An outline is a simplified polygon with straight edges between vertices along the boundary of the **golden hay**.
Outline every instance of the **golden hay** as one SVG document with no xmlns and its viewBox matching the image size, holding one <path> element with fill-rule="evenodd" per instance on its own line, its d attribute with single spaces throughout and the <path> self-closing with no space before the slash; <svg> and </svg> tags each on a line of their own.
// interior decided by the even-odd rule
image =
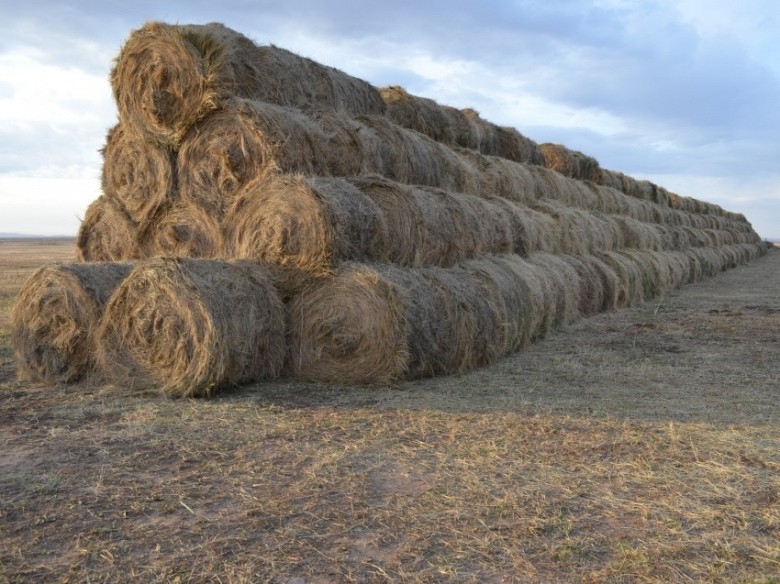
<svg viewBox="0 0 780 584">
<path fill-rule="evenodd" d="M 345 264 L 330 278 L 304 290 L 289 304 L 290 365 L 294 374 L 312 380 L 380 384 L 394 383 L 400 380 L 440 374 L 449 374 L 488 364 L 507 352 L 522 346 L 542 331 L 541 321 L 548 306 L 559 307 L 558 298 L 544 298 L 550 287 L 542 285 L 543 270 L 517 256 L 496 256 L 462 263 L 458 267 L 413 269 L 387 265 Z"/>
<path fill-rule="evenodd" d="M 565 176 L 576 179 L 593 181 L 597 183 L 601 181 L 601 170 L 597 160 L 578 151 L 569 149 L 561 144 L 544 143 L 539 145 L 544 161 L 544 166 L 560 173 Z"/>
<path fill-rule="evenodd" d="M 518 162 L 533 164 L 543 164 L 543 158 L 536 143 L 529 139 L 513 128 L 498 126 L 485 120 L 473 109 L 458 109 L 437 103 L 431 99 L 412 95 L 398 85 L 378 89 L 387 107 L 387 115 L 395 123 L 403 127 L 416 131 L 444 144 L 477 150 L 483 154 L 497 156 Z"/>
<path fill-rule="evenodd" d="M 251 262 L 163 258 L 139 264 L 116 290 L 107 305 L 98 334 L 98 362 L 109 378 L 122 385 L 133 388 L 157 388 L 166 395 L 174 397 L 208 396 L 218 389 L 247 383 L 264 378 L 275 378 L 281 373 L 285 357 L 285 314 L 284 307 L 265 267 Z"/>
<path fill-rule="evenodd" d="M 374 255 L 375 259 L 405 266 L 418 267 L 428 265 L 451 265 L 474 256 L 484 247 L 481 237 L 488 228 L 473 211 L 462 204 L 463 197 L 437 190 L 405 185 L 375 175 L 367 177 L 356 177 L 348 179 L 351 184 L 372 201 L 381 209 L 387 228 L 381 246 Z"/>
<path fill-rule="evenodd" d="M 291 267 L 316 275 L 327 274 L 335 262 L 372 259 L 389 237 L 382 212 L 376 204 L 345 180 L 297 175 L 269 175 L 246 185 L 237 196 L 225 219 L 225 250 L 228 257 L 243 258 Z"/>
<path fill-rule="evenodd" d="M 136 223 L 129 217 L 127 213 L 116 200 L 105 195 L 101 195 L 90 204 L 80 225 L 76 241 L 79 260 L 92 262 L 101 261 L 119 261 L 131 259 L 134 253 L 137 227 Z"/>
<path fill-rule="evenodd" d="M 414 338 L 413 327 L 419 326 L 418 335 L 424 332 L 423 325 L 430 317 L 433 292 L 423 279 L 409 271 L 391 266 L 378 268 L 356 264 L 343 266 L 334 277 L 320 282 L 319 286 L 311 286 L 291 300 L 288 309 L 289 318 L 288 333 L 290 341 L 289 365 L 294 376 L 327 382 L 388 384 L 398 381 L 408 374 L 410 355 L 410 340 Z M 437 329 L 432 328 L 433 338 L 427 342 L 432 345 Z"/>
<path fill-rule="evenodd" d="M 14 348 L 19 379 L 51 383 L 74 382 L 93 370 L 96 346 L 94 334 L 96 326 L 110 295 L 130 272 L 132 265 L 110 262 L 47 265 L 34 272 L 23 285 L 17 297 L 11 318 L 11 337 Z"/>
<path fill-rule="evenodd" d="M 132 32 L 121 49 L 111 72 L 111 83 L 121 118 L 137 133 L 145 135 L 148 140 L 177 147 L 190 127 L 231 97 L 242 97 L 294 107 L 319 104 L 352 114 L 384 114 L 385 106 L 376 89 L 364 81 L 274 46 L 258 46 L 243 35 L 218 23 L 199 25 L 172 25 L 159 22 L 149 22 L 142 27 Z"/>
<path fill-rule="evenodd" d="M 398 183 L 379 176 L 348 178 L 351 183 L 381 208 L 387 224 L 388 241 L 373 257 L 406 266 L 422 266 L 429 265 L 448 266 L 486 254 L 498 254 L 511 253 L 517 247 L 525 245 L 525 241 L 515 241 L 515 236 L 527 238 L 513 222 L 513 215 L 523 212 L 503 199 L 481 198 L 430 187 L 417 187 Z"/>
<path fill-rule="evenodd" d="M 120 123 L 108 131 L 105 145 L 103 149 L 102 188 L 104 193 L 118 201 L 135 222 L 140 222 L 150 219 L 160 207 L 165 205 L 176 188 L 176 157 L 172 152 L 145 141 L 142 137 L 135 135 Z"/>
<path fill-rule="evenodd" d="M 310 174 L 331 174 L 330 161 L 336 157 L 334 165 L 343 164 L 342 159 L 355 161 L 352 167 L 337 170 L 348 170 L 353 174 L 360 172 L 361 159 L 355 148 L 346 151 L 347 143 L 330 144 L 330 136 L 319 123 L 295 109 L 255 101 L 232 99 L 222 108 L 192 128 L 185 138 L 179 153 L 179 180 L 183 196 L 199 201 L 202 205 L 221 213 L 238 190 L 253 179 L 277 170 Z M 338 123 L 330 124 L 340 126 L 346 131 L 349 119 L 333 114 Z"/>
<path fill-rule="evenodd" d="M 133 254 L 134 258 L 145 258 L 166 256 L 175 257 L 206 258 L 217 258 L 222 256 L 224 246 L 221 225 L 213 212 L 194 201 L 183 198 L 179 198 L 159 213 L 157 217 L 138 227 L 137 244 Z"/>
</svg>

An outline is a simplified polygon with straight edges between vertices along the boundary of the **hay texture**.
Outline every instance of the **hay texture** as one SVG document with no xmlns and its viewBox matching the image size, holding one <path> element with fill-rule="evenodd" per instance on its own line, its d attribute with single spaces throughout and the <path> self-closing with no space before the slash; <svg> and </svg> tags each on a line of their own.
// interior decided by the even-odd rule
<svg viewBox="0 0 780 584">
<path fill-rule="evenodd" d="M 578 151 L 570 149 L 560 144 L 544 143 L 539 146 L 544 159 L 544 166 L 554 170 L 566 176 L 581 180 L 589 180 L 597 183 L 601 181 L 601 169 L 597 160 Z"/>
<path fill-rule="evenodd" d="M 166 395 L 174 397 L 208 396 L 218 389 L 279 376 L 285 356 L 285 323 L 284 308 L 267 269 L 255 263 L 188 259 L 158 259 L 137 265 L 111 297 L 98 332 L 98 362 L 111 380 L 133 388 L 156 388 Z"/>
<path fill-rule="evenodd" d="M 136 248 L 136 235 L 138 226 L 129 216 L 122 206 L 114 199 L 106 195 L 101 195 L 90 204 L 80 225 L 76 240 L 78 259 L 85 262 L 112 261 L 125 261 L 134 257 Z"/>
<path fill-rule="evenodd" d="M 500 356 L 525 345 L 554 323 L 561 323 L 569 317 L 568 299 L 576 292 L 563 290 L 565 278 L 576 272 L 562 262 L 553 276 L 545 278 L 546 270 L 515 255 L 484 258 L 463 263 L 453 268 L 408 269 L 390 265 L 344 264 L 335 275 L 303 291 L 290 302 L 289 313 L 290 365 L 294 375 L 313 380 L 372 384 L 389 384 L 405 379 L 461 372 L 494 362 Z"/>
<path fill-rule="evenodd" d="M 249 182 L 270 172 L 301 173 L 312 175 L 347 174 L 359 174 L 361 157 L 354 147 L 356 142 L 348 139 L 341 141 L 342 134 L 350 132 L 350 119 L 335 113 L 319 116 L 332 119 L 328 125 L 331 131 L 326 131 L 323 124 L 295 109 L 256 101 L 232 99 L 222 108 L 194 127 L 187 135 L 179 152 L 179 180 L 183 196 L 197 201 L 205 207 L 221 213 L 240 189 Z M 354 161 L 351 166 L 345 166 L 344 160 Z"/>
<path fill-rule="evenodd" d="M 436 189 L 406 185 L 378 176 L 339 178 L 296 175 L 273 175 L 251 182 L 239 193 L 224 222 L 225 255 L 293 267 L 319 276 L 329 273 L 332 267 L 343 261 L 382 261 L 410 267 L 433 266 L 452 266 L 460 262 L 487 254 L 527 253 L 529 234 L 523 211 L 505 200 L 474 197 Z"/>
<path fill-rule="evenodd" d="M 195 201 L 183 198 L 177 198 L 155 218 L 139 226 L 136 233 L 136 245 L 132 255 L 138 259 L 167 256 L 172 257 L 207 258 L 224 257 L 224 246 L 222 226 L 217 216 L 212 212 Z"/>
<path fill-rule="evenodd" d="M 21 288 L 12 312 L 11 336 L 14 347 L 18 375 L 21 380 L 40 381 L 52 384 L 77 381 L 93 370 L 96 348 L 95 329 L 110 295 L 130 272 L 131 264 L 105 262 L 78 264 L 61 264 L 44 266 L 33 273 Z"/>
<path fill-rule="evenodd" d="M 219 23 L 200 25 L 173 25 L 160 22 L 149 22 L 142 27 L 132 32 L 122 47 L 111 72 L 111 84 L 121 119 L 137 133 L 144 135 L 150 141 L 176 148 L 192 125 L 220 106 L 225 100 L 235 96 L 284 105 L 299 107 L 315 103 L 352 114 L 384 114 L 385 106 L 376 89 L 366 82 L 278 47 L 257 45 L 243 35 Z"/>
<path fill-rule="evenodd" d="M 444 144 L 477 150 L 483 154 L 500 156 L 514 161 L 532 164 L 543 164 L 543 158 L 537 144 L 513 128 L 498 126 L 485 120 L 473 109 L 461 109 L 439 104 L 431 99 L 412 95 L 400 86 L 391 86 L 378 89 L 387 107 L 387 115 L 395 123 L 403 127 L 416 131 Z"/>
<path fill-rule="evenodd" d="M 332 265 L 342 261 L 372 259 L 390 237 L 380 208 L 346 180 L 298 175 L 270 175 L 251 182 L 245 186 L 237 196 L 225 219 L 225 239 L 226 253 L 229 257 L 250 259 L 293 268 L 318 276 L 330 273 Z"/>
<path fill-rule="evenodd" d="M 109 130 L 103 150 L 102 185 L 103 192 L 120 203 L 131 219 L 137 223 L 150 220 L 158 210 L 166 204 L 172 196 L 176 188 L 176 158 L 173 152 L 150 143 L 130 131 L 122 124 L 118 124 Z"/>
</svg>

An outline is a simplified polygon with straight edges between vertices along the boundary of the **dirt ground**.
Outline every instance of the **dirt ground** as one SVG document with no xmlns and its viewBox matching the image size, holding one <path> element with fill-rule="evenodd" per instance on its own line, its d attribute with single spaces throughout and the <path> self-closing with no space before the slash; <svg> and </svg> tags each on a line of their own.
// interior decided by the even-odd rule
<svg viewBox="0 0 780 584">
<path fill-rule="evenodd" d="M 8 324 L 12 302 L 25 277 L 40 263 L 73 259 L 73 242 L 0 242 L 0 582 L 277 582 L 287 584 L 343 582 L 780 582 L 780 249 L 758 260 L 637 307 L 584 319 L 489 367 L 458 376 L 416 381 L 385 389 L 304 383 L 292 380 L 241 387 L 207 400 L 174 400 L 121 387 L 83 384 L 51 387 L 16 381 Z"/>
</svg>

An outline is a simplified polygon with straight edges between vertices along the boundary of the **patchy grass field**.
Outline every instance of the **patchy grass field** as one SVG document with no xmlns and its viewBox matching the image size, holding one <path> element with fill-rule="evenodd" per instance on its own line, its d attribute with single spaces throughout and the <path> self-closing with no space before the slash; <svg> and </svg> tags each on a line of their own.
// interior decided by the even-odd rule
<svg viewBox="0 0 780 584">
<path fill-rule="evenodd" d="M 292 584 L 336 582 L 780 582 L 780 251 L 649 304 L 584 320 L 493 366 L 461 376 L 417 381 L 388 390 L 288 382 L 246 386 L 208 400 L 170 400 L 120 387 L 85 385 L 47 387 L 14 380 L 7 314 L 24 277 L 44 261 L 73 258 L 73 243 L 1 242 L 0 259 L 0 582 L 274 582 Z"/>
</svg>

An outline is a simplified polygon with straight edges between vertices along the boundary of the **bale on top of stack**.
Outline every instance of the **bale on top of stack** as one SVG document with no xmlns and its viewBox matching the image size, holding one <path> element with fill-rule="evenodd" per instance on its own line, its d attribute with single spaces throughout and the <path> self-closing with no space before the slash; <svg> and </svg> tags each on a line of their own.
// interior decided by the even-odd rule
<svg viewBox="0 0 780 584">
<path fill-rule="evenodd" d="M 749 222 L 703 204 L 671 207 L 601 185 L 576 180 L 544 167 L 546 150 L 513 129 L 492 125 L 473 112 L 424 102 L 439 122 L 423 121 L 425 133 L 403 128 L 388 99 L 405 100 L 403 89 L 379 90 L 363 81 L 275 47 L 261 47 L 222 25 L 173 25 L 150 23 L 132 33 L 118 55 L 111 78 L 120 117 L 104 148 L 103 194 L 90 208 L 78 236 L 81 259 L 142 259 L 115 290 L 100 330 L 102 369 L 117 382 L 159 386 L 167 395 L 208 395 L 219 387 L 279 375 L 284 357 L 292 374 L 311 379 L 381 383 L 419 376 L 454 373 L 491 362 L 579 316 L 641 301 L 759 254 Z M 577 160 L 580 178 L 598 171 L 598 163 L 582 154 Z M 280 316 L 281 301 L 287 302 L 287 323 Z M 152 259 L 173 254 L 183 259 Z"/>
<path fill-rule="evenodd" d="M 274 46 L 258 46 L 245 36 L 219 23 L 200 25 L 172 25 L 160 22 L 149 22 L 131 34 L 120 51 L 111 73 L 111 82 L 120 117 L 135 132 L 146 137 L 149 141 L 177 148 L 189 128 L 231 97 L 241 97 L 294 106 L 323 105 L 352 114 L 384 114 L 385 106 L 376 89 L 364 81 Z"/>
</svg>

